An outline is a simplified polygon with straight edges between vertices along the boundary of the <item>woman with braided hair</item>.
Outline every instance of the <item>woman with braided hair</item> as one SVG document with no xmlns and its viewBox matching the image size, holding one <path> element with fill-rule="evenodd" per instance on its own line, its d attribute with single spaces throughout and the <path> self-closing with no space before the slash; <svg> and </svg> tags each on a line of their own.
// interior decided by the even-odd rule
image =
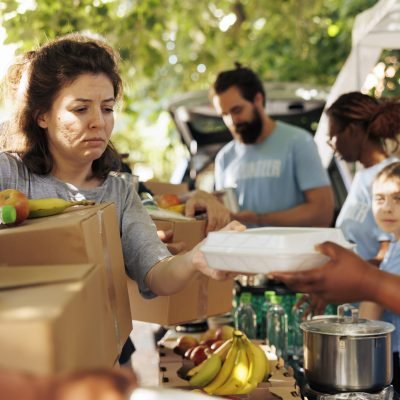
<svg viewBox="0 0 400 400">
<path fill-rule="evenodd" d="M 329 121 L 329 143 L 338 154 L 347 162 L 360 162 L 364 168 L 356 173 L 346 200 L 336 221 L 336 226 L 341 228 L 347 240 L 356 244 L 356 252 L 364 259 L 376 265 L 380 264 L 391 240 L 388 234 L 379 229 L 372 214 L 372 195 L 371 190 L 374 176 L 387 165 L 399 159 L 390 152 L 397 150 L 399 144 L 397 136 L 400 132 L 400 104 L 394 100 L 378 100 L 371 96 L 358 92 L 352 92 L 341 95 L 326 111 Z"/>
</svg>

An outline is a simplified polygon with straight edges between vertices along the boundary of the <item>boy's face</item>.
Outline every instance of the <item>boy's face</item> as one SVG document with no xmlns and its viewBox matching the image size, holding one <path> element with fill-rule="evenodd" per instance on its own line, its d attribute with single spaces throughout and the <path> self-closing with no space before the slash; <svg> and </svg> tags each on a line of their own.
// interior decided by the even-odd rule
<svg viewBox="0 0 400 400">
<path fill-rule="evenodd" d="M 373 187 L 373 197 L 372 208 L 375 219 L 378 225 L 383 231 L 394 234 L 395 238 L 400 240 L 400 180 L 395 179 L 385 180 L 379 179 L 374 182 Z"/>
</svg>

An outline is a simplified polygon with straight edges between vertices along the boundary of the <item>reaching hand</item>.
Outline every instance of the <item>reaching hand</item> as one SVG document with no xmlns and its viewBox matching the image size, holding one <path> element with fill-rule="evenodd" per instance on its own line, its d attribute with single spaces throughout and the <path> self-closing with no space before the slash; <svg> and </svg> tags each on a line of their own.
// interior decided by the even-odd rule
<svg viewBox="0 0 400 400">
<path fill-rule="evenodd" d="M 296 308 L 300 308 L 303 304 L 307 304 L 307 308 L 306 306 L 303 314 L 303 318 L 305 319 L 310 315 L 320 315 L 324 314 L 326 307 L 327 303 L 324 300 L 317 296 L 310 294 L 305 294 L 296 302 L 295 306 Z"/>
<path fill-rule="evenodd" d="M 185 215 L 191 217 L 195 215 L 196 211 L 203 211 L 207 213 L 207 233 L 213 231 L 218 230 L 222 228 L 228 224 L 231 220 L 230 212 L 214 195 L 200 190 L 196 190 L 188 199 L 185 206 Z"/>
<path fill-rule="evenodd" d="M 269 275 L 273 278 L 281 281 L 291 288 L 297 291 L 312 294 L 329 303 L 333 303 L 352 302 L 370 298 L 371 276 L 374 276 L 377 269 L 363 260 L 351 251 L 331 242 L 326 242 L 316 246 L 316 249 L 331 258 L 330 260 L 322 266 L 312 270 L 297 272 L 274 272 Z"/>
<path fill-rule="evenodd" d="M 205 243 L 201 241 L 192 251 L 192 262 L 195 269 L 204 274 L 214 279 L 219 280 L 223 280 L 233 278 L 239 274 L 227 271 L 223 271 L 210 268 L 208 265 L 204 255 L 201 251 L 201 246 Z M 245 226 L 236 221 L 232 221 L 221 230 L 245 231 L 246 227 Z"/>
</svg>

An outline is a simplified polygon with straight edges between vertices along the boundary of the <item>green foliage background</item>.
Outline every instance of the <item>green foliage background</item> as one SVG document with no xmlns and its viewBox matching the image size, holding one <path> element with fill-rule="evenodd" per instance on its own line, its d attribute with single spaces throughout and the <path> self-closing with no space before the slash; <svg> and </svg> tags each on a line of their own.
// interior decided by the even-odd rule
<svg viewBox="0 0 400 400">
<path fill-rule="evenodd" d="M 96 33 L 106 38 L 109 43 L 120 52 L 122 59 L 121 69 L 125 85 L 125 95 L 113 138 L 114 143 L 121 152 L 129 152 L 131 162 L 151 165 L 158 179 L 168 180 L 175 163 L 179 140 L 172 123 L 164 114 L 169 99 L 176 94 L 191 90 L 208 88 L 218 71 L 233 67 L 233 62 L 238 61 L 255 69 L 265 81 L 295 81 L 317 84 L 332 84 L 350 50 L 351 34 L 354 16 L 375 4 L 377 0 L 162 0 L 37 0 L 34 9 L 22 10 L 20 0 L 0 0 L 0 20 L 7 33 L 6 43 L 17 43 L 19 52 L 31 49 L 56 36 L 75 31 Z M 228 16 L 235 21 L 225 32 L 220 29 L 220 25 Z M 205 72 L 198 72 L 198 64 L 203 64 L 206 68 Z M 175 56 L 177 61 L 174 65 L 169 62 L 170 56 Z"/>
</svg>

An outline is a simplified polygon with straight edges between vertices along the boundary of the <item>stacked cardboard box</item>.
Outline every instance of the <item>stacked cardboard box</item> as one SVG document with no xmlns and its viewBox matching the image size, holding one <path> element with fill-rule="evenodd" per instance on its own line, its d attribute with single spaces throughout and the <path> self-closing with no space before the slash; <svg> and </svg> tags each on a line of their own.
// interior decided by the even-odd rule
<svg viewBox="0 0 400 400">
<path fill-rule="evenodd" d="M 111 203 L 105 203 L 96 206 L 72 209 L 68 212 L 49 217 L 27 220 L 20 226 L 0 230 L 0 264 L 8 266 L 51 266 L 55 268 L 69 264 L 93 264 L 98 265 L 101 276 L 105 284 L 103 292 L 97 290 L 90 294 L 100 305 L 106 300 L 111 310 L 112 321 L 103 321 L 108 324 L 106 330 L 111 326 L 114 333 L 111 337 L 106 335 L 103 342 L 96 341 L 96 336 L 91 338 L 92 346 L 96 345 L 100 355 L 102 345 L 107 347 L 108 366 L 114 365 L 123 345 L 131 332 L 132 326 L 126 282 L 126 277 L 115 205 Z M 71 335 L 80 325 L 71 321 L 69 328 L 59 332 L 60 335 Z M 7 348 L 7 342 L 1 342 L 0 347 L 0 354 L 3 354 L 3 346 Z M 99 364 L 104 365 L 103 356 L 99 357 Z M 58 351 L 64 353 L 64 349 L 57 345 Z M 64 369 L 62 365 L 57 364 L 56 369 Z M 58 342 L 62 336 L 52 337 Z M 84 365 L 78 364 L 74 367 L 79 368 Z M 82 337 L 82 342 L 86 341 L 87 337 Z"/>
<path fill-rule="evenodd" d="M 159 297 L 151 300 L 145 299 L 140 295 L 136 283 L 128 279 L 128 287 L 132 316 L 134 320 L 156 323 L 163 325 L 173 325 L 206 318 L 207 316 L 216 315 L 228 312 L 232 310 L 233 280 L 217 281 L 202 276 L 193 281 L 183 290 L 175 295 Z M 173 242 L 185 241 L 188 251 L 206 237 L 206 221 L 193 219 L 188 220 L 160 219 L 152 218 L 158 230 L 173 231 Z M 155 194 L 170 193 L 179 194 L 187 192 L 187 186 L 183 184 L 176 185 L 157 182 L 146 182 L 146 186 Z"/>
<path fill-rule="evenodd" d="M 107 367 L 115 357 L 115 341 L 112 312 L 106 296 L 106 289 L 100 266 L 90 264 L 77 264 L 73 265 L 0 267 L 0 368 L 42 374 L 74 371 L 78 369 Z"/>
</svg>

